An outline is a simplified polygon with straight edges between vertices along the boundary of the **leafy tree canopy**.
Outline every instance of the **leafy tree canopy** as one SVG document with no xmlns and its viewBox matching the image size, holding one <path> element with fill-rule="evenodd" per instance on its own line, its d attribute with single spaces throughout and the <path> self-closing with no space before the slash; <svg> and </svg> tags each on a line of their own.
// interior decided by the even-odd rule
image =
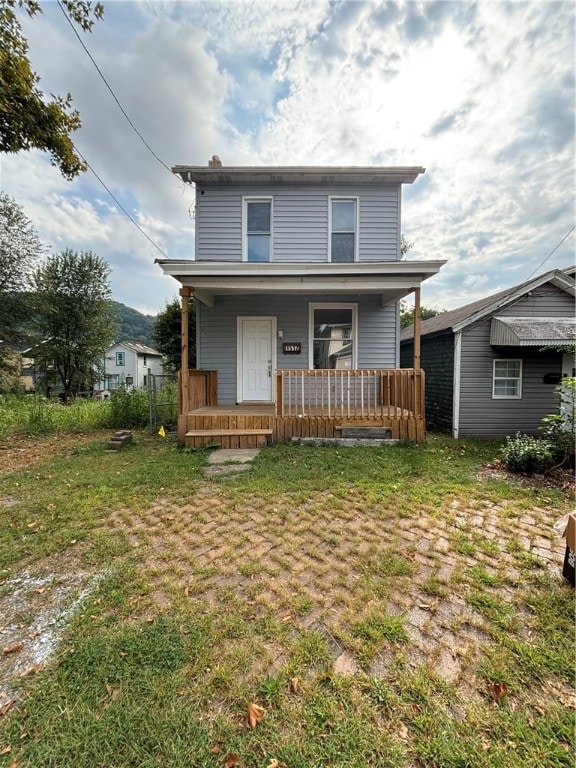
<svg viewBox="0 0 576 768">
<path fill-rule="evenodd" d="M 152 336 L 156 349 L 163 354 L 167 366 L 175 370 L 179 370 L 181 366 L 181 304 L 179 298 L 175 297 L 172 301 L 167 303 L 165 308 L 157 315 Z M 192 369 L 196 364 L 196 306 L 194 297 L 191 297 L 189 307 L 189 364 Z"/>
<path fill-rule="evenodd" d="M 4 193 L 0 193 L 0 341 L 0 358 L 4 357 L 2 350 L 24 341 L 23 325 L 29 313 L 29 296 L 26 292 L 31 283 L 34 268 L 44 253 L 44 248 L 30 221 L 26 216 L 22 208 L 11 197 Z"/>
<path fill-rule="evenodd" d="M 86 169 L 86 165 L 75 151 L 70 134 L 77 130 L 81 124 L 78 111 L 71 109 L 72 95 L 46 97 L 38 87 L 40 78 L 32 68 L 28 55 L 29 48 L 16 14 L 16 6 L 22 7 L 31 17 L 42 11 L 39 4 L 34 0 L 0 0 L 0 152 L 15 153 L 34 148 L 49 152 L 52 164 L 58 167 L 64 177 L 70 180 Z M 61 0 L 71 18 L 85 31 L 90 31 L 95 21 L 102 18 L 104 10 L 102 3 L 89 0 Z"/>
<path fill-rule="evenodd" d="M 414 307 L 408 306 L 403 302 L 401 302 L 400 319 L 400 324 L 402 330 L 414 323 Z M 421 309 L 421 320 L 426 320 L 441 314 L 447 310 L 438 310 L 422 306 Z"/>
<path fill-rule="evenodd" d="M 61 253 L 50 257 L 35 273 L 35 295 L 38 330 L 43 341 L 35 349 L 36 368 L 41 370 L 45 384 L 59 384 L 63 390 L 65 400 L 92 386 L 99 377 L 105 350 L 113 341 L 115 325 L 109 280 L 110 269 L 106 262 L 90 251 L 77 253 L 71 250 L 66 250 Z"/>
</svg>

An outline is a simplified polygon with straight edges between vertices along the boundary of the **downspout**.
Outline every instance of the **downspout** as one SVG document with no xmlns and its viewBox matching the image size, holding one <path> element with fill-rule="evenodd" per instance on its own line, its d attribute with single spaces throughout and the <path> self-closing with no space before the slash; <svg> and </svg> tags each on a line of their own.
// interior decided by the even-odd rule
<svg viewBox="0 0 576 768">
<path fill-rule="evenodd" d="M 452 428 L 453 436 L 456 440 L 459 436 L 460 399 L 461 354 L 462 331 L 457 331 L 454 336 L 454 357 L 453 380 L 453 405 Z"/>
</svg>

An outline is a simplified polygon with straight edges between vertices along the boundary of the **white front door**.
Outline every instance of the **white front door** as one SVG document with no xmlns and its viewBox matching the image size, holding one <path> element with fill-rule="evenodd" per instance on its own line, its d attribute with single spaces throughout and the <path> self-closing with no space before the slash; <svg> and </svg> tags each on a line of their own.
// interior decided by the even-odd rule
<svg viewBox="0 0 576 768">
<path fill-rule="evenodd" d="M 276 318 L 270 317 L 238 317 L 238 402 L 273 402 L 273 387 L 275 363 L 274 354 L 275 350 Z"/>
</svg>

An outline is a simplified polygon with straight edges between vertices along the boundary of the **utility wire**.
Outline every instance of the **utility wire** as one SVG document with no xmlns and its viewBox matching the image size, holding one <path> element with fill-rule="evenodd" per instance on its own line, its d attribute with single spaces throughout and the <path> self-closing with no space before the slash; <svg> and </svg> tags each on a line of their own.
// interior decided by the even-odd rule
<svg viewBox="0 0 576 768">
<path fill-rule="evenodd" d="M 170 168 L 156 153 L 151 147 L 136 127 L 122 106 L 98 65 L 83 41 L 74 25 L 60 1 L 56 0 L 58 5 L 63 14 L 74 33 L 80 44 L 90 59 L 107 88 L 124 116 L 129 124 L 145 146 L 158 162 L 171 174 L 172 178 L 175 178 Z"/>
<path fill-rule="evenodd" d="M 541 268 L 548 260 L 558 249 L 569 236 L 576 228 L 575 224 L 550 253 L 537 267 L 527 279 L 530 280 Z"/>
<path fill-rule="evenodd" d="M 133 223 L 140 232 L 159 252 L 164 258 L 168 258 L 167 254 L 156 244 L 140 226 L 138 223 L 124 207 L 85 158 L 75 145 L 73 145 L 75 151 L 114 201 L 131 222 Z"/>
</svg>

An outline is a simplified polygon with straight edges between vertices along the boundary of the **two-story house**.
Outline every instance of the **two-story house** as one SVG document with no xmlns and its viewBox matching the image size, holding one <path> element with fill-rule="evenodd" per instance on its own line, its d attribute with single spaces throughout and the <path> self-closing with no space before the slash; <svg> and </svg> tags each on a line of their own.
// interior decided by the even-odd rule
<svg viewBox="0 0 576 768">
<path fill-rule="evenodd" d="M 163 371 L 163 361 L 161 353 L 147 345 L 137 342 L 122 341 L 113 344 L 106 350 L 101 367 L 103 377 L 95 388 L 102 396 L 121 387 L 128 389 L 147 387 L 149 375 L 161 375 Z"/>
<path fill-rule="evenodd" d="M 421 283 L 438 272 L 444 261 L 412 261 L 401 259 L 401 185 L 413 183 L 424 170 L 420 167 L 223 167 L 216 157 L 206 167 L 176 166 L 173 171 L 196 188 L 196 236 L 194 260 L 158 260 L 163 272 L 179 280 L 183 302 L 183 338 L 187 332 L 188 296 L 196 297 L 197 371 L 190 371 L 184 355 L 181 388 L 180 439 L 193 446 L 210 439 L 231 447 L 256 444 L 270 436 L 277 441 L 296 436 L 336 437 L 351 425 L 386 426 L 393 437 L 424 438 L 423 377 L 416 354 L 413 369 L 399 370 L 399 300 L 414 292 L 419 303 Z"/>
</svg>

